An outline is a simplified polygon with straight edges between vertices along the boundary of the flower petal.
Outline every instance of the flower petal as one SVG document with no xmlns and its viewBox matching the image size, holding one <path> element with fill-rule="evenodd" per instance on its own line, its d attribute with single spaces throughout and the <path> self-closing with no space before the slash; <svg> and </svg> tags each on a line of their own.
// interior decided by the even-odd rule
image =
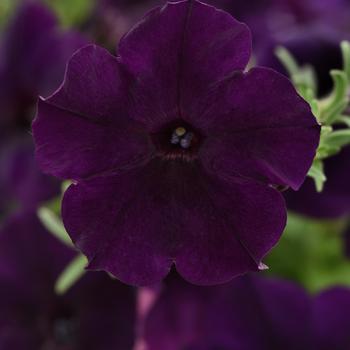
<svg viewBox="0 0 350 350">
<path fill-rule="evenodd" d="M 79 347 L 83 349 L 97 349 L 101 350 L 120 349 L 132 350 L 135 341 L 136 307 L 136 292 L 132 287 L 124 285 L 120 282 L 113 279 L 105 273 L 101 272 L 88 272 L 83 278 L 74 285 L 72 289 L 67 292 L 64 297 L 66 303 L 76 310 L 79 318 Z"/>
<path fill-rule="evenodd" d="M 0 302 L 10 304 L 9 300 L 14 299 L 14 305 L 19 304 L 19 299 L 32 301 L 35 300 L 38 302 L 46 296 L 53 294 L 53 287 L 56 280 L 63 269 L 74 256 L 75 252 L 61 243 L 49 233 L 46 230 L 41 224 L 35 212 L 25 212 L 11 217 L 2 228 L 0 232 L 0 282 L 2 287 L 0 289 Z M 16 298 L 12 297 L 11 292 L 15 292 Z M 49 260 L 50 264 L 46 264 Z"/>
<path fill-rule="evenodd" d="M 35 2 L 25 2 L 20 6 L 7 31 L 1 48 L 2 58 L 2 68 L 6 76 L 9 80 L 4 84 L 6 89 L 18 89 L 16 94 L 29 94 L 34 99 L 37 93 L 45 95 L 53 92 L 60 82 L 62 80 L 67 59 L 79 48 L 87 44 L 87 40 L 79 34 L 72 31 L 62 33 L 58 28 L 58 24 L 54 15 L 47 7 Z"/>
<path fill-rule="evenodd" d="M 216 173 L 250 178 L 275 185 L 290 186 L 294 189 L 299 189 L 312 163 L 319 142 L 320 128 L 312 114 L 309 105 L 298 95 L 290 82 L 280 74 L 266 68 L 256 68 L 245 74 L 236 74 L 215 89 L 204 107 L 198 122 L 208 135 L 201 152 L 201 157 L 207 169 Z"/>
<path fill-rule="evenodd" d="M 56 93 L 48 99 L 39 102 L 38 116 L 32 125 L 37 147 L 37 157 L 40 165 L 45 171 L 58 177 L 78 179 L 93 176 L 97 174 L 132 166 L 143 162 L 152 153 L 152 147 L 149 138 L 144 132 L 142 126 L 129 119 L 126 107 L 128 100 L 128 87 L 125 83 L 124 75 L 115 57 L 111 56 L 106 50 L 90 45 L 77 52 L 69 62 L 64 83 Z"/>
<path fill-rule="evenodd" d="M 73 335 L 74 339 L 74 348 L 109 350 L 113 348 L 120 349 L 131 349 L 135 339 L 136 298 L 134 289 L 110 278 L 107 274 L 101 272 L 95 273 L 87 273 L 63 295 L 57 296 L 53 290 L 58 277 L 77 253 L 59 242 L 48 232 L 41 225 L 34 213 L 25 213 L 12 218 L 5 226 L 0 233 L 0 348 L 13 350 L 48 348 L 55 348 L 54 329 L 54 321 L 72 321 L 77 326 Z"/>
<path fill-rule="evenodd" d="M 155 160 L 143 169 L 138 169 L 116 176 L 85 181 L 71 186 L 65 195 L 63 203 L 63 217 L 66 228 L 77 247 L 87 255 L 92 269 L 106 269 L 124 282 L 139 285 L 155 283 L 167 274 L 174 260 L 178 270 L 189 281 L 199 284 L 212 284 L 226 281 L 239 274 L 258 269 L 261 259 L 277 241 L 285 225 L 285 208 L 282 196 L 274 189 L 252 182 L 242 181 L 229 183 L 215 180 L 205 175 L 197 164 L 191 165 L 180 162 L 164 162 Z"/>
<path fill-rule="evenodd" d="M 211 85 L 235 70 L 243 70 L 247 64 L 251 53 L 251 39 L 249 29 L 243 24 L 237 21 L 228 14 L 195 0 L 185 0 L 166 4 L 163 8 L 157 8 L 152 11 L 120 41 L 119 50 L 120 60 L 138 80 L 138 89 L 134 91 L 138 113 L 133 115 L 135 119 L 143 121 L 152 129 L 170 120 L 182 118 L 186 119 L 192 102 L 203 96 Z"/>
<path fill-rule="evenodd" d="M 227 284 L 208 288 L 202 288 L 191 285 L 180 279 L 171 276 L 167 280 L 160 296 L 148 315 L 145 324 L 145 338 L 149 350 L 162 349 L 166 350 L 189 349 L 242 349 L 246 350 L 281 349 L 291 350 L 300 349 L 310 349 L 310 315 L 311 307 L 310 298 L 302 289 L 291 283 L 283 281 L 265 279 L 254 276 L 246 276 L 238 278 Z"/>
<path fill-rule="evenodd" d="M 186 218 L 185 225 L 187 232 L 186 242 L 181 248 L 176 260 L 176 268 L 184 278 L 193 283 L 198 284 L 208 285 L 226 282 L 236 276 L 251 271 L 256 271 L 262 268 L 261 260 L 278 241 L 286 223 L 286 216 L 284 200 L 280 194 L 273 189 L 251 181 L 217 181 L 209 178 L 204 181 L 199 178 L 195 179 L 199 184 L 194 191 L 189 189 L 185 199 L 190 202 L 190 196 L 195 196 L 195 201 L 189 209 L 182 215 Z"/>
<path fill-rule="evenodd" d="M 162 199 L 160 190 L 150 184 L 151 180 L 156 176 L 156 172 L 146 168 L 144 169 L 136 169 L 116 176 L 105 178 L 100 177 L 89 181 L 84 181 L 76 185 L 71 185 L 64 196 L 62 207 L 63 220 L 66 228 L 77 248 L 87 255 L 90 262 L 89 268 L 98 270 L 105 269 L 113 274 L 125 283 L 139 285 L 145 285 L 158 282 L 169 272 L 172 262 L 171 255 L 172 245 L 176 245 L 176 238 L 172 239 L 173 228 L 165 222 L 168 215 L 169 205 Z M 161 197 L 162 203 L 157 197 Z"/>
<path fill-rule="evenodd" d="M 316 342 L 315 347 L 320 350 L 337 349 L 348 349 L 350 345 L 349 328 L 350 330 L 350 289 L 338 287 L 323 292 L 317 296 L 314 302 L 314 312 L 313 317 L 315 334 L 314 334 Z"/>
<path fill-rule="evenodd" d="M 36 350 L 40 348 L 42 339 L 39 334 L 32 329 L 26 329 L 19 326 L 14 325 L 14 326 L 7 324 L 0 328 L 0 349 L 23 350 L 23 349 L 30 350 Z"/>
<path fill-rule="evenodd" d="M 45 175 L 40 171 L 34 158 L 34 147 L 31 137 L 25 138 L 23 136 L 21 140 L 16 139 L 15 142 L 9 143 L 2 147 L 0 154 L 0 210 L 2 215 L 6 215 L 19 208 L 34 209 L 41 203 L 59 195 L 61 185 L 59 181 L 52 177 Z"/>
</svg>

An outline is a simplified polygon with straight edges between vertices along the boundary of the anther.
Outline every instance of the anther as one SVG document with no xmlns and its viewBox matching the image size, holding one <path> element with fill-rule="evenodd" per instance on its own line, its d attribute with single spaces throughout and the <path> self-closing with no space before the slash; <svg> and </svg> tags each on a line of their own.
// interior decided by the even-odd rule
<svg viewBox="0 0 350 350">
<path fill-rule="evenodd" d="M 183 127 L 177 127 L 173 132 L 171 136 L 171 141 L 170 139 L 171 144 L 176 145 L 180 144 L 179 145 L 184 149 L 188 149 L 191 145 L 191 142 L 194 136 L 192 132 L 187 132 L 187 130 Z"/>
<path fill-rule="evenodd" d="M 174 133 L 176 133 L 174 134 L 180 137 L 184 136 L 186 133 L 186 129 L 183 127 L 178 127 L 179 128 L 176 128 Z"/>
<path fill-rule="evenodd" d="M 193 133 L 190 132 L 186 134 L 185 135 L 181 140 L 180 143 L 181 147 L 187 149 L 191 146 L 191 142 L 193 138 Z"/>
</svg>

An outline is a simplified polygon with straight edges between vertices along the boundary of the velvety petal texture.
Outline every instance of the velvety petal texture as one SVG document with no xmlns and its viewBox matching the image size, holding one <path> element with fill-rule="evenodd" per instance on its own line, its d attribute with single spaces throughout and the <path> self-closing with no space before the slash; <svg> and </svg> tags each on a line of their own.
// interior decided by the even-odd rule
<svg viewBox="0 0 350 350">
<path fill-rule="evenodd" d="M 225 282 L 238 275 L 263 268 L 262 259 L 278 240 L 285 226 L 286 216 L 283 198 L 275 188 L 288 186 L 299 189 L 312 162 L 318 144 L 320 128 L 305 101 L 300 97 L 287 79 L 270 69 L 258 68 L 244 73 L 251 51 L 251 41 L 249 29 L 225 12 L 195 0 L 184 0 L 169 3 L 150 12 L 121 40 L 116 57 L 93 45 L 81 49 L 70 59 L 63 84 L 53 95 L 39 102 L 38 113 L 33 125 L 39 163 L 46 173 L 75 180 L 63 198 L 62 213 L 65 226 L 75 244 L 89 259 L 91 269 L 106 270 L 128 284 L 143 285 L 157 282 L 165 276 L 174 264 L 182 276 L 193 283 L 207 285 Z"/>
<path fill-rule="evenodd" d="M 118 52 L 121 61 L 133 74 L 138 81 L 138 90 L 135 94 L 136 118 L 144 122 L 149 128 L 153 129 L 175 118 L 187 120 L 190 116 L 193 104 L 201 97 L 205 97 L 210 86 L 220 80 L 233 71 L 243 70 L 247 64 L 251 53 L 251 39 L 249 29 L 226 13 L 196 1 L 181 1 L 174 3 L 169 2 L 162 8 L 157 8 L 152 11 L 120 41 Z"/>
<path fill-rule="evenodd" d="M 91 263 L 89 267 L 95 269 L 105 268 L 127 283 L 147 284 L 156 282 L 167 274 L 174 261 L 178 270 L 184 277 L 198 284 L 211 284 L 228 280 L 246 269 L 257 270 L 262 257 L 277 241 L 285 223 L 285 211 L 282 197 L 277 191 L 257 183 L 239 180 L 229 182 L 220 181 L 199 171 L 197 167 L 186 164 L 153 161 L 148 166 L 121 174 L 82 182 L 71 186 L 65 194 L 62 213 L 66 227 L 77 247 L 87 254 Z M 163 175 L 156 183 L 154 179 L 159 174 Z"/>
<path fill-rule="evenodd" d="M 134 338 L 135 306 L 135 298 L 133 289 L 111 279 L 107 274 L 100 272 L 92 272 L 85 275 L 69 290 L 62 296 L 55 295 L 54 286 L 58 277 L 65 267 L 76 254 L 73 250 L 63 245 L 42 227 L 34 213 L 25 213 L 12 217 L 0 231 L 0 348 L 15 350 L 34 349 L 104 350 L 117 349 L 132 349 Z"/>
<path fill-rule="evenodd" d="M 276 185 L 289 186 L 296 190 L 303 183 L 306 173 L 310 167 L 318 142 L 320 129 L 312 115 L 309 107 L 302 98 L 297 95 L 293 86 L 288 80 L 274 71 L 264 68 L 254 68 L 245 74 L 234 74 L 214 90 L 214 95 L 207 103 L 201 116 L 201 121 L 206 132 L 210 136 L 203 146 L 202 155 L 207 167 L 217 173 L 250 178 Z"/>
<path fill-rule="evenodd" d="M 350 345 L 349 331 L 350 323 L 349 313 L 350 301 L 350 290 L 346 288 L 332 288 L 310 297 L 301 287 L 290 282 L 259 277 L 252 275 L 238 278 L 226 285 L 202 288 L 188 284 L 176 275 L 171 275 L 166 279 L 160 296 L 149 312 L 144 324 L 143 331 L 144 339 L 148 350 L 176 350 L 180 349 L 201 350 L 278 350 L 282 349 L 293 350 L 328 350 L 332 349 L 347 350 Z"/>
<path fill-rule="evenodd" d="M 89 46 L 77 52 L 69 62 L 64 82 L 59 91 L 48 99 L 39 102 L 39 111 L 33 127 L 34 132 L 41 139 L 37 151 L 37 158 L 44 170 L 58 177 L 78 179 L 91 177 L 108 172 L 116 172 L 141 164 L 149 158 L 152 152 L 152 147 L 149 136 L 138 124 L 129 118 L 128 103 L 129 78 L 118 63 L 116 58 L 103 49 L 95 46 Z M 61 144 L 61 149 L 57 149 L 57 143 Z"/>
</svg>

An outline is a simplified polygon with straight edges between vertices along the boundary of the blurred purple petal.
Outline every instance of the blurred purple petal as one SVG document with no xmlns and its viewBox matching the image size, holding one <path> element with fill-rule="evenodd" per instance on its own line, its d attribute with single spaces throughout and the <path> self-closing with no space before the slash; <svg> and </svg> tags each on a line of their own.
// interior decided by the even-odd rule
<svg viewBox="0 0 350 350">
<path fill-rule="evenodd" d="M 28 213 L 12 217 L 0 231 L 0 345 L 4 344 L 14 350 L 33 349 L 75 349 L 108 350 L 115 348 L 131 350 L 134 340 L 134 332 L 136 312 L 135 307 L 135 297 L 133 289 L 123 285 L 101 272 L 89 273 L 84 276 L 63 296 L 59 296 L 54 293 L 54 284 L 66 265 L 74 257 L 75 252 L 59 242 L 43 228 L 34 214 Z"/>
</svg>

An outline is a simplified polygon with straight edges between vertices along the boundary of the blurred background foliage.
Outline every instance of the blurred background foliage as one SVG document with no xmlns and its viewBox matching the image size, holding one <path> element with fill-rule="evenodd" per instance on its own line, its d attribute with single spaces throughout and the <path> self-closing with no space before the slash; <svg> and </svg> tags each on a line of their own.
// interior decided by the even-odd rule
<svg viewBox="0 0 350 350">
<path fill-rule="evenodd" d="M 347 219 L 333 220 L 321 220 L 313 219 L 290 212 L 288 216 L 288 223 L 280 241 L 267 257 L 266 262 L 270 268 L 266 273 L 270 275 L 277 276 L 293 280 L 304 286 L 311 292 L 316 292 L 334 285 L 343 285 L 350 286 L 350 261 L 346 254 L 344 243 L 344 232 L 347 223 Z"/>
<path fill-rule="evenodd" d="M 4 26 L 7 22 L 9 18 L 10 18 L 12 13 L 15 9 L 18 4 L 18 0 L 1 0 L 0 3 L 0 28 Z"/>
<path fill-rule="evenodd" d="M 95 0 L 43 0 L 42 2 L 49 6 L 55 13 L 61 25 L 66 28 L 73 27 L 77 27 L 87 20 L 94 8 L 95 4 Z M 0 0 L 0 25 L 4 26 L 11 16 L 11 15 L 16 8 L 21 2 L 20 0 Z"/>
<path fill-rule="evenodd" d="M 69 27 L 78 26 L 85 22 L 91 13 L 94 7 L 95 1 L 93 0 L 45 0 L 45 3 L 51 7 L 55 12 L 61 23 L 64 27 Z"/>
</svg>

